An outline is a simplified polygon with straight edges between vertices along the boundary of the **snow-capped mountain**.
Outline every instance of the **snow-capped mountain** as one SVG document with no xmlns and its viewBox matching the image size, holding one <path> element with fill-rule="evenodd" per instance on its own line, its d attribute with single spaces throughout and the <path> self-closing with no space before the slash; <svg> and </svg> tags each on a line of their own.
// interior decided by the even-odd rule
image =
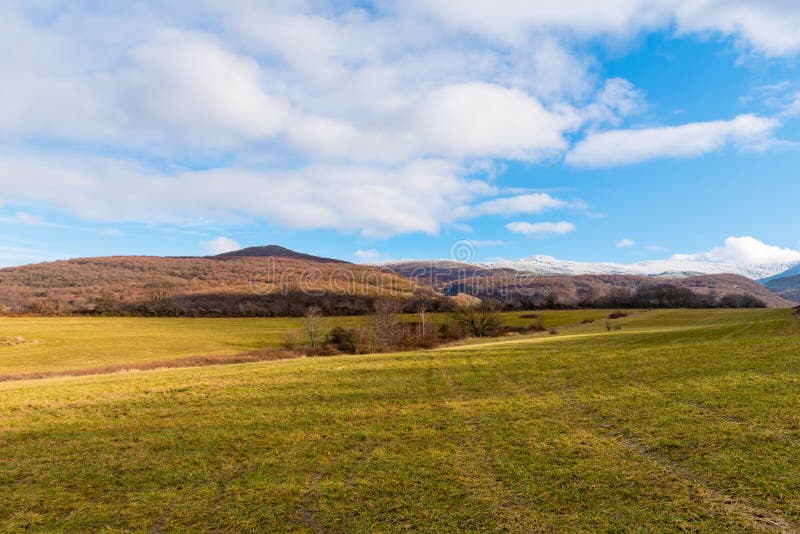
<svg viewBox="0 0 800 534">
<path fill-rule="evenodd" d="M 535 255 L 526 259 L 501 261 L 479 264 L 488 268 L 508 268 L 537 274 L 543 276 L 593 274 L 617 274 L 656 277 L 684 277 L 702 274 L 735 274 L 756 280 L 767 278 L 784 272 L 800 265 L 796 263 L 788 263 L 745 265 L 720 262 L 689 260 L 655 260 L 629 264 L 576 262 L 557 259 L 549 256 Z"/>
<path fill-rule="evenodd" d="M 800 276 L 800 264 L 799 264 L 787 270 L 760 280 L 762 283 L 766 283 L 770 281 L 782 278 L 787 278 L 795 276 Z"/>
</svg>

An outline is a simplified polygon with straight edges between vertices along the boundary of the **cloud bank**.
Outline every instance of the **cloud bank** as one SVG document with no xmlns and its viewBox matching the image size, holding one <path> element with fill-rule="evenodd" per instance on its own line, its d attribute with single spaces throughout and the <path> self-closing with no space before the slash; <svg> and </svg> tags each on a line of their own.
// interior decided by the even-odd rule
<svg viewBox="0 0 800 534">
<path fill-rule="evenodd" d="M 749 114 L 714 121 L 634 129 L 623 126 L 644 107 L 644 95 L 629 80 L 602 77 L 587 43 L 606 43 L 622 49 L 644 32 L 662 30 L 676 34 L 734 41 L 741 53 L 784 58 L 800 52 L 800 5 L 772 0 L 615 0 L 603 3 L 567 0 L 553 4 L 507 0 L 500 6 L 488 0 L 414 0 L 376 4 L 326 1 L 235 2 L 162 2 L 77 4 L 60 1 L 33 4 L 13 0 L 0 6 L 0 46 L 5 51 L 0 80 L 4 93 L 0 114 L 0 182 L 5 202 L 40 203 L 85 220 L 169 222 L 257 219 L 293 229 L 324 228 L 378 237 L 417 232 L 434 234 L 471 217 L 524 215 L 572 207 L 573 203 L 545 195 L 510 195 L 499 188 L 488 171 L 498 159 L 532 164 L 561 160 L 578 167 L 625 165 L 660 157 L 694 157 L 727 147 L 756 148 L 769 144 L 777 119 Z"/>
</svg>

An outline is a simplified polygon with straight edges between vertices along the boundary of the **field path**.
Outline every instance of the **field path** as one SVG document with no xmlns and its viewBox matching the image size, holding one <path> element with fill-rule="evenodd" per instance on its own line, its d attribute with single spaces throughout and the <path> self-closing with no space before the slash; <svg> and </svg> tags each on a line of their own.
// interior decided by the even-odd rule
<svg viewBox="0 0 800 534">
<path fill-rule="evenodd" d="M 690 483 L 696 496 L 716 515 L 725 514 L 741 520 L 755 531 L 763 532 L 800 533 L 800 525 L 781 515 L 767 510 L 752 503 L 736 499 L 714 488 L 712 484 L 676 461 L 645 446 L 634 437 L 597 418 L 586 404 L 578 399 L 571 388 L 554 384 L 548 393 L 554 393 L 574 412 L 570 418 L 574 423 L 589 432 L 610 440 L 629 452 L 652 463 L 667 476 L 677 476 Z M 490 365 L 492 370 L 508 388 L 514 390 L 517 394 L 530 400 L 539 400 L 544 392 L 532 392 L 522 383 L 516 381 L 496 365 Z M 567 337 L 586 337 L 584 336 L 563 336 Z"/>
</svg>

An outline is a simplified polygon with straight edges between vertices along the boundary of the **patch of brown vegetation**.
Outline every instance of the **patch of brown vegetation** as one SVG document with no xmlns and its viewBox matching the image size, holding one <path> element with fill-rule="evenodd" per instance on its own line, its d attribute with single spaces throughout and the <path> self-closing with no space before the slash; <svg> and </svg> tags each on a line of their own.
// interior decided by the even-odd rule
<svg viewBox="0 0 800 534">
<path fill-rule="evenodd" d="M 707 300 L 709 307 L 727 297 L 752 296 L 769 307 L 782 308 L 793 307 L 792 303 L 776 295 L 757 282 L 738 275 L 704 275 L 685 278 L 656 278 L 622 275 L 539 276 L 519 272 L 511 276 L 506 272 L 497 272 L 460 280 L 444 288 L 445 294 L 450 286 L 464 292 L 483 298 L 496 298 L 505 304 L 515 303 L 522 307 L 564 307 L 587 306 L 614 307 L 621 306 L 635 294 L 649 288 L 662 287 L 688 291 Z M 667 303 L 667 307 L 684 307 L 679 305 Z M 653 307 L 665 307 L 656 303 Z"/>
<path fill-rule="evenodd" d="M 270 316 L 301 315 L 309 302 L 326 307 L 326 314 L 357 314 L 367 312 L 375 295 L 409 298 L 421 290 L 415 283 L 391 271 L 375 267 L 284 257 L 180 258 L 122 256 L 75 259 L 0 269 L 0 314 L 67 315 L 71 314 L 181 316 Z"/>
<path fill-rule="evenodd" d="M 58 377 L 99 375 L 130 371 L 144 371 L 162 369 L 236 364 L 297 358 L 304 357 L 302 353 L 286 350 L 277 350 L 263 349 L 228 355 L 214 355 L 187 357 L 168 360 L 130 364 L 122 364 L 102 367 L 55 371 L 21 373 L 0 375 L 0 382 L 39 379 Z"/>
<path fill-rule="evenodd" d="M 0 346 L 13 346 L 27 344 L 34 344 L 38 343 L 38 340 L 32 339 L 34 340 L 28 339 L 22 336 L 17 336 L 11 337 L 0 338 Z"/>
</svg>

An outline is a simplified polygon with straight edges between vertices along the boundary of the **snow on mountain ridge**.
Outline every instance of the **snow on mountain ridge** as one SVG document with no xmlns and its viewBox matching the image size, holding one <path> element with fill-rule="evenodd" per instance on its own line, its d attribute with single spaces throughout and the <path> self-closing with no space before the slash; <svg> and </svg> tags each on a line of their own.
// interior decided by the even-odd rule
<svg viewBox="0 0 800 534">
<path fill-rule="evenodd" d="M 780 274 L 800 264 L 794 263 L 784 263 L 751 265 L 695 260 L 652 260 L 630 264 L 578 262 L 557 259 L 550 256 L 535 255 L 525 259 L 480 263 L 479 265 L 489 268 L 506 268 L 538 274 L 542 276 L 592 274 L 616 274 L 646 276 L 685 277 L 701 274 L 734 274 L 757 280 Z"/>
</svg>

